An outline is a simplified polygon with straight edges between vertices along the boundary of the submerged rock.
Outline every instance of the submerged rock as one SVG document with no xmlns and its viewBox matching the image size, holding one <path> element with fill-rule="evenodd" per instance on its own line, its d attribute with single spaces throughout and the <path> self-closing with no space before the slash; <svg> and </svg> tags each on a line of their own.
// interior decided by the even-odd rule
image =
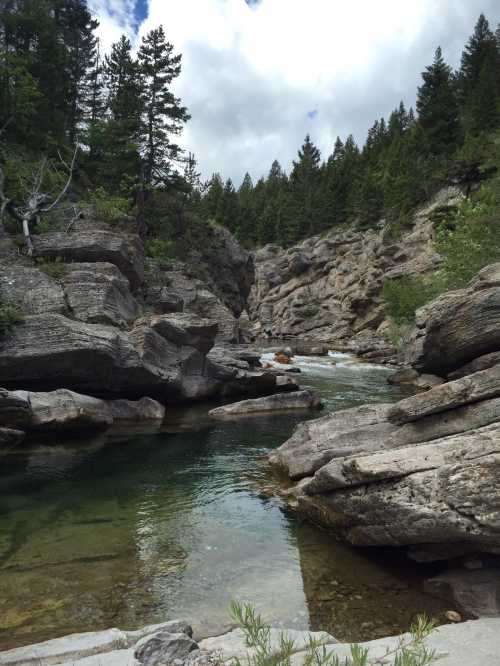
<svg viewBox="0 0 500 666">
<path fill-rule="evenodd" d="M 319 409 L 323 405 L 318 394 L 309 390 L 300 391 L 274 394 L 266 397 L 246 400 L 212 409 L 208 414 L 213 418 L 221 418 L 233 416 L 242 416 L 267 412 L 292 410 L 297 409 Z"/>
<path fill-rule="evenodd" d="M 7 449 L 18 444 L 22 442 L 25 437 L 25 433 L 22 431 L 10 428 L 0 427 L 0 449 Z"/>
</svg>

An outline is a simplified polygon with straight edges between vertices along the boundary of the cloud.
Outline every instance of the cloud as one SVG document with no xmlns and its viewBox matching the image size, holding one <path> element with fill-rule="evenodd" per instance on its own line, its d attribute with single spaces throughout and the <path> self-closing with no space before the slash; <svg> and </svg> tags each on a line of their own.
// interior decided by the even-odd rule
<svg viewBox="0 0 500 666">
<path fill-rule="evenodd" d="M 376 118 L 389 113 L 403 99 L 408 106 L 413 104 L 421 72 L 432 60 L 435 48 L 440 44 L 449 63 L 457 67 L 461 51 L 481 11 L 486 13 L 494 27 L 500 19 L 498 0 L 389 0 L 377 3 L 370 0 L 261 0 L 149 0 L 148 17 L 140 26 L 139 36 L 162 22 L 169 39 L 183 55 L 183 72 L 174 86 L 193 116 L 183 135 L 184 146 L 195 153 L 205 178 L 216 170 L 238 182 L 247 170 L 255 178 L 266 173 L 275 157 L 288 169 L 308 131 L 326 157 L 331 151 L 337 134 L 345 138 L 350 132 L 362 143 L 368 128 Z M 134 25 L 127 16 L 132 0 L 91 0 L 91 4 L 116 5 L 118 18 L 129 31 Z"/>
</svg>

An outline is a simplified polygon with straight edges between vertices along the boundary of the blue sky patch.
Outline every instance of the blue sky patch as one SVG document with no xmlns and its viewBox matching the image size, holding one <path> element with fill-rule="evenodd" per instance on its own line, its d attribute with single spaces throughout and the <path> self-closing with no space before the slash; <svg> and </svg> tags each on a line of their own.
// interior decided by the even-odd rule
<svg viewBox="0 0 500 666">
<path fill-rule="evenodd" d="M 313 110 L 307 112 L 307 115 L 309 119 L 313 120 L 317 117 L 319 112 L 318 111 L 317 109 L 313 109 Z"/>
</svg>

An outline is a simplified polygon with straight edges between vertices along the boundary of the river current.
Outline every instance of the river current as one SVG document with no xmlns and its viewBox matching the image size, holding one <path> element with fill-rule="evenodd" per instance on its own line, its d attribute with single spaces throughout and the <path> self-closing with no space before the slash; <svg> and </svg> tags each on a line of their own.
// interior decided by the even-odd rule
<svg viewBox="0 0 500 666">
<path fill-rule="evenodd" d="M 410 565 L 402 556 L 388 551 L 354 550 L 337 542 L 335 535 L 304 522 L 270 492 L 275 481 L 264 460 L 267 453 L 285 441 L 299 422 L 319 414 L 291 413 L 214 423 L 207 417 L 209 405 L 167 411 L 167 425 L 148 432 L 130 429 L 74 440 L 57 435 L 43 442 L 28 442 L 2 457 L 0 471 L 0 650 L 70 633 L 112 627 L 131 628 L 181 617 L 193 623 L 197 636 L 216 634 L 230 627 L 227 609 L 231 599 L 250 601 L 275 626 L 329 631 L 342 640 L 362 640 L 406 630 L 417 614 L 424 612 L 441 620 L 447 605 L 423 593 L 422 580 L 428 572 Z M 387 369 L 357 362 L 345 354 L 332 354 L 326 358 L 296 357 L 301 386 L 317 388 L 324 400 L 326 412 L 370 402 L 390 402 L 402 397 L 401 390 L 386 384 Z"/>
</svg>

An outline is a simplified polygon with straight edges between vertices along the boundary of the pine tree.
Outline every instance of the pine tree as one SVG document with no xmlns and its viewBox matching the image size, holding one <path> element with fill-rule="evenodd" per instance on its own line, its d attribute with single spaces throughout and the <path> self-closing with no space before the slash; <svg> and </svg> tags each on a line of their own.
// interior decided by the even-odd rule
<svg viewBox="0 0 500 666">
<path fill-rule="evenodd" d="M 140 121 L 143 108 L 141 94 L 141 87 L 140 72 L 138 64 L 132 57 L 132 47 L 129 39 L 123 35 L 119 41 L 112 45 L 111 53 L 105 57 L 104 70 L 108 94 L 108 105 L 112 120 L 123 125 L 123 130 L 127 132 L 130 138 L 137 139 L 140 131 Z"/>
<path fill-rule="evenodd" d="M 459 117 L 459 109 L 452 83 L 452 76 L 450 67 L 444 61 L 440 46 L 435 53 L 434 63 L 422 73 L 424 84 L 418 88 L 417 107 L 420 124 L 427 140 L 430 153 L 434 155 L 445 155 L 453 153 L 459 144 L 461 132 Z"/>
<path fill-rule="evenodd" d="M 214 173 L 206 187 L 206 193 L 203 199 L 203 211 L 207 218 L 212 220 L 216 220 L 219 207 L 223 194 L 224 187 L 220 173 Z"/>
<path fill-rule="evenodd" d="M 497 51 L 495 37 L 491 31 L 489 23 L 484 14 L 481 14 L 475 26 L 473 35 L 469 39 L 462 54 L 461 63 L 458 79 L 461 102 L 466 105 L 469 96 L 473 91 L 479 80 L 485 62 L 492 59 Z"/>
<path fill-rule="evenodd" d="M 164 30 L 161 25 L 159 28 L 152 30 L 143 38 L 138 57 L 141 76 L 141 96 L 143 104 L 142 147 L 144 166 L 144 180 L 149 186 L 167 182 L 172 171 L 172 162 L 178 158 L 180 151 L 179 145 L 170 138 L 181 133 L 183 125 L 189 118 L 186 107 L 182 106 L 179 98 L 175 97 L 170 88 L 172 81 L 181 74 L 181 55 L 173 55 L 173 45 L 166 40 Z"/>
<path fill-rule="evenodd" d="M 321 200 L 320 193 L 320 163 L 321 157 L 320 152 L 307 135 L 301 148 L 298 152 L 298 160 L 293 162 L 293 166 L 290 178 L 290 193 L 296 207 L 296 214 L 294 222 L 294 228 L 290 233 L 293 241 L 312 235 L 318 230 L 318 223 L 321 213 L 320 204 Z"/>
<path fill-rule="evenodd" d="M 239 209 L 238 196 L 231 179 L 229 178 L 226 182 L 223 189 L 222 195 L 219 200 L 216 216 L 216 220 L 228 229 L 239 238 L 240 236 L 240 231 L 238 227 L 238 223 L 240 218 L 239 213 Z"/>
</svg>

